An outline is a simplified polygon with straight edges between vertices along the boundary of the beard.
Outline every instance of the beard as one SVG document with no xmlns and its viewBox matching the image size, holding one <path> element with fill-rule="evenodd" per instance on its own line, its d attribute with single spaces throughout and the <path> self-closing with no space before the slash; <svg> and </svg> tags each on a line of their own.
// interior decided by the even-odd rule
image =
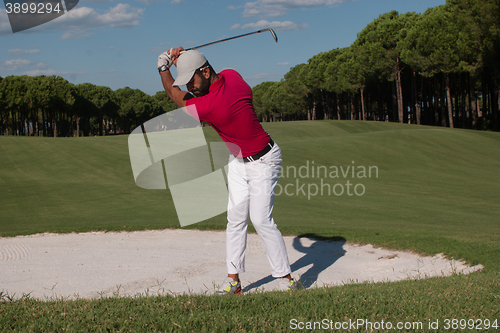
<svg viewBox="0 0 500 333">
<path fill-rule="evenodd" d="M 199 76 L 201 79 L 201 83 L 199 88 L 195 88 L 190 92 L 197 97 L 200 97 L 205 95 L 208 94 L 210 85 L 210 79 L 205 78 L 203 75 L 199 75 Z M 197 72 L 196 75 L 198 75 Z"/>
</svg>

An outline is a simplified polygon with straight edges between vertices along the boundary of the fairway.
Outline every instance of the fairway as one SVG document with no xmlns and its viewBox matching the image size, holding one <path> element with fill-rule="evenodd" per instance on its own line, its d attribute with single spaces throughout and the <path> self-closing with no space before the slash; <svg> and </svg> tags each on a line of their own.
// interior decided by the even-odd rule
<svg viewBox="0 0 500 333">
<path fill-rule="evenodd" d="M 405 250 L 428 255 L 443 253 L 449 258 L 463 259 L 470 265 L 481 264 L 485 269 L 471 274 L 412 281 L 355 284 L 340 287 L 314 288 L 290 294 L 274 293 L 249 293 L 240 298 L 226 298 L 186 295 L 182 296 L 114 297 L 92 300 L 60 301 L 55 299 L 44 302 L 28 297 L 12 302 L 7 301 L 23 296 L 0 293 L 1 325 L 15 330 L 50 331 L 100 331 L 104 330 L 137 331 L 286 331 L 296 325 L 327 319 L 346 321 L 365 318 L 374 322 L 404 322 L 424 330 L 438 322 L 441 330 L 446 327 L 446 319 L 460 318 L 478 327 L 498 327 L 499 311 L 500 204 L 498 191 L 500 184 L 500 133 L 494 133 L 377 122 L 339 121 L 263 123 L 263 125 L 282 149 L 284 162 L 273 215 L 283 234 L 290 236 L 306 235 L 320 239 L 341 239 L 349 243 L 372 244 L 394 250 Z M 46 232 L 64 232 L 109 231 L 180 228 L 169 190 L 144 190 L 135 185 L 128 155 L 127 136 L 68 138 L 0 137 L 0 236 L 5 237 Z M 225 215 L 221 215 L 189 227 L 192 229 L 225 229 Z M 204 128 L 207 142 L 219 141 L 217 134 L 210 128 Z"/>
<path fill-rule="evenodd" d="M 283 166 L 277 194 L 274 216 L 282 232 L 288 236 L 309 233 L 329 237 L 343 237 L 349 241 L 377 244 L 397 249 L 408 249 L 429 254 L 443 253 L 491 268 L 498 269 L 500 234 L 500 206 L 498 189 L 500 185 L 500 134 L 494 133 L 377 122 L 333 121 L 264 123 L 265 128 L 283 150 Z M 63 232 L 101 230 L 131 230 L 177 228 L 179 224 L 169 191 L 141 189 L 135 185 L 128 155 L 127 136 L 72 138 L 41 138 L 0 136 L 1 237 L 44 232 Z M 225 214 L 192 226 L 201 229 L 225 229 Z M 205 128 L 207 141 L 220 141 L 216 133 L 210 128 Z"/>
</svg>

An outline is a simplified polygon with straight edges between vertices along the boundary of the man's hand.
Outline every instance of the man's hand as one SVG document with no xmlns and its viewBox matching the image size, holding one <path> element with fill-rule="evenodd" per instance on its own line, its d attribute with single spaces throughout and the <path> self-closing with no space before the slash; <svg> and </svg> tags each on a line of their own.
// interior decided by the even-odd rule
<svg viewBox="0 0 500 333">
<path fill-rule="evenodd" d="M 159 55 L 157 65 L 158 70 L 163 71 L 169 69 L 171 69 L 170 68 L 174 62 L 172 56 L 171 56 L 173 48 Z"/>
<path fill-rule="evenodd" d="M 174 65 L 178 66 L 177 65 L 177 61 L 179 57 L 182 53 L 184 51 L 183 47 L 178 47 L 180 48 L 174 48 L 170 49 L 170 56 L 172 57 Z"/>
<path fill-rule="evenodd" d="M 172 65 L 177 63 L 177 60 L 181 53 L 184 49 L 181 47 L 177 48 L 171 48 L 171 49 L 167 51 L 162 53 L 158 58 L 157 68 L 162 71 L 169 69 Z"/>
</svg>

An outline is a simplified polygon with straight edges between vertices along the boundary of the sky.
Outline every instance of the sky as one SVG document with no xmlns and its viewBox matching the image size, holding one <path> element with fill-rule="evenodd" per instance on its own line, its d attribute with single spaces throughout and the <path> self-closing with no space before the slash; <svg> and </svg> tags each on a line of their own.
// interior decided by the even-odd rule
<svg viewBox="0 0 500 333">
<path fill-rule="evenodd" d="M 412 12 L 423 13 L 428 8 L 443 5 L 446 0 L 263 0 L 249 1 L 223 0 L 204 1 L 198 0 L 80 0 L 76 6 L 65 14 L 49 22 L 24 31 L 13 33 L 4 5 L 0 7 L 0 76 L 21 75 L 57 75 L 75 84 L 88 82 L 97 85 L 107 86 L 114 90 L 125 87 L 141 90 L 151 95 L 163 90 L 157 68 L 157 59 L 159 54 L 173 47 L 191 47 L 265 28 L 274 28 L 278 37 L 278 44 L 268 32 L 240 38 L 200 49 L 217 72 L 229 68 L 237 70 L 252 87 L 266 81 L 280 81 L 291 68 L 308 60 L 318 53 L 350 46 L 364 27 L 382 14 L 394 10 L 400 13 Z M 172 73 L 176 76 L 175 68 Z"/>
</svg>

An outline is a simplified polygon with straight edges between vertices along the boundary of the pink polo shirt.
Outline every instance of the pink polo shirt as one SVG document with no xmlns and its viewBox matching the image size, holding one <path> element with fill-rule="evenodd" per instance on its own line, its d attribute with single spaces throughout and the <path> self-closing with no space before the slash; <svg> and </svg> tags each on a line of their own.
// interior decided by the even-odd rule
<svg viewBox="0 0 500 333">
<path fill-rule="evenodd" d="M 270 139 L 269 134 L 264 131 L 256 115 L 252 102 L 252 91 L 250 87 L 243 79 L 239 73 L 233 70 L 229 69 L 219 73 L 220 78 L 210 86 L 208 95 L 189 99 L 186 103 L 187 109 L 190 114 L 201 121 L 207 121 L 218 133 L 224 142 L 235 144 L 241 149 L 241 154 L 229 145 L 228 147 L 232 153 L 238 157 L 245 157 L 254 155 L 264 149 Z M 192 105 L 196 106 L 197 116 L 194 112 Z"/>
</svg>

